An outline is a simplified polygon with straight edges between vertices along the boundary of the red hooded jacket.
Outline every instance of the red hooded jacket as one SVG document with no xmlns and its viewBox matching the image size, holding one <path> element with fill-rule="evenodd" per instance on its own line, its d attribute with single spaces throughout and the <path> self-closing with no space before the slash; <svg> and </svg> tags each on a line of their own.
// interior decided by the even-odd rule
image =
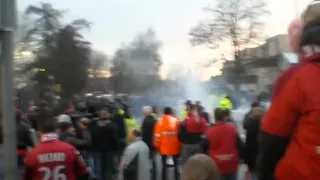
<svg viewBox="0 0 320 180">
<path fill-rule="evenodd" d="M 262 121 L 261 127 L 262 135 L 260 139 L 260 149 L 258 161 L 258 171 L 261 177 L 266 176 L 271 173 L 276 164 L 275 175 L 276 180 L 313 180 L 320 176 L 320 120 L 320 95 L 319 90 L 320 86 L 319 82 L 320 78 L 320 46 L 306 46 L 302 48 L 301 56 L 302 62 L 284 72 L 279 78 L 276 84 L 271 106 Z"/>
<path fill-rule="evenodd" d="M 191 112 L 190 111 L 184 121 L 186 130 L 191 133 L 203 133 L 207 127 L 205 119 L 200 116 L 199 114 L 195 114 Z"/>
<path fill-rule="evenodd" d="M 178 136 L 180 141 L 184 144 L 199 144 L 201 141 L 201 137 L 204 133 L 207 128 L 206 122 L 203 118 L 196 114 L 196 115 L 192 113 L 189 113 L 185 119 L 181 124 L 179 128 Z"/>
</svg>

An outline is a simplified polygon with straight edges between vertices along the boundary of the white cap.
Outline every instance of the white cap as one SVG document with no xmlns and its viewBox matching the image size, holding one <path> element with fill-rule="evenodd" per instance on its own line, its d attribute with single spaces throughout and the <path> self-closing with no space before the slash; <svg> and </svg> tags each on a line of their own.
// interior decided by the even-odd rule
<svg viewBox="0 0 320 180">
<path fill-rule="evenodd" d="M 72 122 L 70 116 L 69 116 L 65 114 L 62 114 L 57 117 L 57 122 L 60 123 L 70 123 L 71 125 Z"/>
</svg>

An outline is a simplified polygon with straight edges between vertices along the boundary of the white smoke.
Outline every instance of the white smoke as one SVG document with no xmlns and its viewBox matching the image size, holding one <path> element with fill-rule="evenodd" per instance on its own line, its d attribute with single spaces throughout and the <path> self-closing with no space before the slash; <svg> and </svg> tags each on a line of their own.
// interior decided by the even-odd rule
<svg viewBox="0 0 320 180">
<path fill-rule="evenodd" d="M 216 93 L 210 91 L 210 83 L 202 81 L 198 78 L 192 75 L 188 75 L 183 78 L 177 79 L 178 83 L 182 88 L 184 92 L 184 97 L 182 97 L 186 100 L 191 100 L 192 102 L 199 101 L 200 101 L 205 110 L 211 113 L 213 109 L 217 104 L 212 97 L 214 96 L 212 95 L 218 96 L 218 94 L 214 94 Z"/>
</svg>

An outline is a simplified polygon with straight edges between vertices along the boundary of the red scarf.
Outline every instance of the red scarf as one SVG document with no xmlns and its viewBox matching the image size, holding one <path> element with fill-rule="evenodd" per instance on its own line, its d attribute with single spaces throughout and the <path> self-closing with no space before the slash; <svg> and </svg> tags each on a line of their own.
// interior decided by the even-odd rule
<svg viewBox="0 0 320 180">
<path fill-rule="evenodd" d="M 41 142 L 46 142 L 58 139 L 58 135 L 55 133 L 45 133 L 47 134 L 42 134 L 41 137 Z"/>
</svg>

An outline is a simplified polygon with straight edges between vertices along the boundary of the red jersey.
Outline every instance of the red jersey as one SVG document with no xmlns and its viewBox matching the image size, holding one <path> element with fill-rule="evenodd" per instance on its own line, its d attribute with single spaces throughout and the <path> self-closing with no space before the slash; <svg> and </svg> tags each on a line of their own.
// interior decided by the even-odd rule
<svg viewBox="0 0 320 180">
<path fill-rule="evenodd" d="M 239 155 L 238 153 L 236 144 L 237 140 L 237 130 L 235 126 L 230 123 L 226 123 L 222 122 L 224 123 L 217 123 L 215 124 L 206 131 L 205 135 L 208 142 L 208 155 L 213 159 L 217 166 L 220 174 L 228 174 L 236 172 L 238 168 L 239 160 Z"/>
<path fill-rule="evenodd" d="M 78 151 L 74 147 L 69 144 L 62 142 L 57 139 L 46 140 L 42 142 L 29 152 L 27 154 L 25 158 L 25 164 L 26 168 L 24 176 L 24 180 L 75 180 L 77 176 L 85 175 L 89 173 Z"/>
</svg>

